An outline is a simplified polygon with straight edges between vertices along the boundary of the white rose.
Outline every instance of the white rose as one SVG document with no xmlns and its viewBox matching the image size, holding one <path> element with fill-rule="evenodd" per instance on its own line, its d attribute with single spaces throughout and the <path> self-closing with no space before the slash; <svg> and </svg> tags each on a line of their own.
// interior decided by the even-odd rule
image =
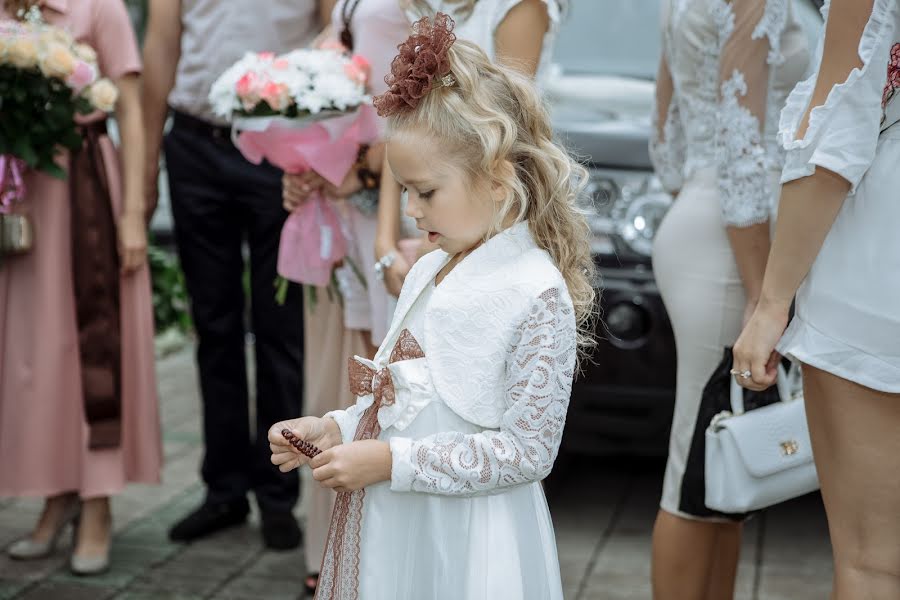
<svg viewBox="0 0 900 600">
<path fill-rule="evenodd" d="M 37 65 L 38 57 L 38 52 L 36 43 L 29 37 L 21 37 L 13 40 L 8 46 L 6 53 L 8 63 L 18 68 L 23 69 L 33 68 Z"/>
<path fill-rule="evenodd" d="M 44 54 L 40 59 L 39 64 L 41 71 L 48 77 L 55 77 L 61 79 L 67 79 L 73 72 L 76 65 L 75 58 L 65 45 L 58 43 L 52 43 L 47 48 Z"/>
<path fill-rule="evenodd" d="M 97 81 L 88 89 L 88 99 L 95 108 L 104 112 L 111 112 L 115 107 L 116 102 L 118 98 L 118 90 L 112 82 L 105 78 Z"/>
<path fill-rule="evenodd" d="M 96 51 L 90 46 L 86 44 L 80 43 L 75 45 L 74 51 L 77 57 L 83 61 L 92 64 L 97 64 L 98 57 Z"/>
</svg>

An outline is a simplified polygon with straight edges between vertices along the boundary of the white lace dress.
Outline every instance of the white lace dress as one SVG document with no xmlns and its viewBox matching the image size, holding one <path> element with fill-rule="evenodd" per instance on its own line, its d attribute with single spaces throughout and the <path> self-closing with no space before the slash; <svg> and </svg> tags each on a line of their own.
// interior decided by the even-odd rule
<svg viewBox="0 0 900 600">
<path fill-rule="evenodd" d="M 898 0 L 875 0 L 873 10 L 858 45 L 862 68 L 851 71 L 844 82 L 832 89 L 824 103 L 812 109 L 808 129 L 801 140 L 795 134 L 810 102 L 815 84 L 815 75 L 796 87 L 782 115 L 780 134 L 788 153 L 783 182 L 810 176 L 817 167 L 827 168 L 848 180 L 853 187 L 796 297 L 796 314 L 778 347 L 780 353 L 870 388 L 891 393 L 900 393 L 900 200 L 900 20 Z M 822 9 L 827 17 L 829 4 Z"/>
<path fill-rule="evenodd" d="M 675 410 L 661 508 L 684 518 L 720 518 L 693 502 L 684 481 L 702 479 L 703 461 L 689 453 L 702 391 L 711 373 L 722 359 L 724 346 L 731 346 L 739 335 L 746 297 L 725 227 L 743 227 L 772 221 L 785 154 L 776 140 L 779 113 L 791 88 L 804 76 L 809 61 L 806 38 L 795 20 L 790 0 L 669 0 L 663 5 L 662 44 L 663 50 L 657 82 L 657 101 L 650 152 L 657 173 L 667 190 L 680 193 L 656 235 L 653 256 L 654 273 L 675 333 L 678 360 Z"/>
<path fill-rule="evenodd" d="M 328 414 L 338 421 L 346 444 L 355 439 L 376 438 L 390 442 L 393 460 L 391 481 L 370 486 L 363 491 L 339 494 L 321 572 L 318 598 L 416 600 L 563 600 L 553 526 L 540 482 L 549 472 L 560 444 L 571 387 L 575 356 L 575 332 L 570 299 L 564 288 L 552 287 L 533 299 L 511 337 L 500 406 L 506 406 L 499 429 L 486 429 L 459 415 L 437 392 L 425 352 L 432 348 L 437 356 L 441 336 L 441 317 L 425 327 L 426 313 L 437 296 L 464 288 L 442 289 L 449 284 L 466 286 L 461 276 L 450 282 L 474 253 L 437 286 L 430 279 L 385 344 L 374 362 L 354 357 L 350 376 L 360 398 L 353 408 Z M 476 377 L 478 357 L 470 355 L 470 369 L 461 364 L 458 377 Z M 501 331 L 471 331 L 472 339 L 505 336 Z M 416 279 L 433 254 L 419 262 L 410 277 Z M 499 297 L 508 299 L 497 309 L 509 308 L 511 295 L 501 291 Z"/>
</svg>

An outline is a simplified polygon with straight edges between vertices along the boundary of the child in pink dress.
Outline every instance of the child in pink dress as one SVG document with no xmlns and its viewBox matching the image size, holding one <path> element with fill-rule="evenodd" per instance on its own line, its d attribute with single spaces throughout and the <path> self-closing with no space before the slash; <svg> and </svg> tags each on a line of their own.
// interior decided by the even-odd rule
<svg viewBox="0 0 900 600">
<path fill-rule="evenodd" d="M 111 360 L 118 386 L 107 386 L 116 400 L 100 418 L 82 393 L 96 384 L 96 370 L 84 368 L 75 290 L 98 281 L 73 275 L 73 257 L 79 259 L 80 224 L 75 228 L 76 246 L 73 251 L 72 224 L 82 222 L 78 213 L 83 196 L 70 194 L 73 176 L 64 181 L 42 173 L 28 172 L 26 199 L 15 209 L 27 213 L 35 230 L 35 247 L 26 255 L 4 258 L 0 270 L 0 466 L 0 496 L 46 497 L 45 508 L 32 534 L 8 547 L 8 555 L 19 560 L 50 555 L 63 528 L 71 522 L 79 527 L 71 568 L 80 575 L 101 572 L 108 565 L 111 525 L 108 497 L 121 491 L 127 482 L 158 483 L 162 459 L 154 362 L 152 299 L 146 257 L 146 220 L 142 185 L 143 141 L 138 85 L 141 66 L 135 36 L 122 0 L 45 0 L 38 4 L 47 23 L 63 28 L 96 50 L 101 73 L 115 82 L 120 92 L 115 114 L 122 140 L 123 169 L 119 168 L 117 152 L 105 132 L 105 119 L 100 114 L 82 123 L 85 145 L 80 156 L 95 157 L 95 178 L 106 180 L 111 211 L 107 216 L 109 235 L 121 272 L 111 271 L 112 291 L 118 288 L 119 310 L 108 331 L 118 330 L 119 361 Z M 9 19 L 36 3 L 28 0 L 6 0 L 0 10 L 0 18 Z M 71 156 L 63 153 L 58 162 L 69 170 Z M 32 443 L 41 434 L 49 439 L 44 445 Z M 101 334 L 101 344 L 115 333 Z M 89 238 L 95 231 L 85 228 Z"/>
</svg>

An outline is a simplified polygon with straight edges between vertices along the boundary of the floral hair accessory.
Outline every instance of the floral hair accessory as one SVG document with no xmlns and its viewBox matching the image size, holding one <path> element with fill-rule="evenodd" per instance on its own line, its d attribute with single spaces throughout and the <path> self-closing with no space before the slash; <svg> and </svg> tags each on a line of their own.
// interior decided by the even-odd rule
<svg viewBox="0 0 900 600">
<path fill-rule="evenodd" d="M 457 79 L 451 74 L 448 53 L 456 38 L 452 31 L 455 25 L 454 21 L 447 15 L 439 12 L 435 16 L 433 22 L 426 16 L 413 24 L 412 29 L 413 33 L 407 40 L 398 46 L 398 55 L 393 59 L 390 73 L 384 78 L 389 90 L 374 98 L 374 104 L 380 116 L 387 117 L 402 111 L 414 109 L 428 92 L 435 88 L 453 86 Z"/>
</svg>

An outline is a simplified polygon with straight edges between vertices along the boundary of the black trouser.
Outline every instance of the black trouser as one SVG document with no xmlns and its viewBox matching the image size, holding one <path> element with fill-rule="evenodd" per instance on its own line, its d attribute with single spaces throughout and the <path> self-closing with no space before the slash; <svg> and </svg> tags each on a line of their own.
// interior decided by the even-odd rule
<svg viewBox="0 0 900 600">
<path fill-rule="evenodd" d="M 303 314 L 301 289 L 292 287 L 283 307 L 275 302 L 276 263 L 280 231 L 288 213 L 282 208 L 281 171 L 266 163 L 258 167 L 246 161 L 229 140 L 226 130 L 216 129 L 178 113 L 164 144 L 177 246 L 189 293 L 194 323 L 198 337 L 197 355 L 203 404 L 205 450 L 202 471 L 210 502 L 241 503 L 252 488 L 262 511 L 290 511 L 300 495 L 297 472 L 285 476 L 271 463 L 266 431 L 274 422 L 301 416 L 302 396 Z M 256 388 L 256 432 L 251 436 L 249 420 L 248 379 L 245 357 L 245 310 L 243 240 L 249 245 L 251 305 L 250 324 L 255 340 Z"/>
</svg>

